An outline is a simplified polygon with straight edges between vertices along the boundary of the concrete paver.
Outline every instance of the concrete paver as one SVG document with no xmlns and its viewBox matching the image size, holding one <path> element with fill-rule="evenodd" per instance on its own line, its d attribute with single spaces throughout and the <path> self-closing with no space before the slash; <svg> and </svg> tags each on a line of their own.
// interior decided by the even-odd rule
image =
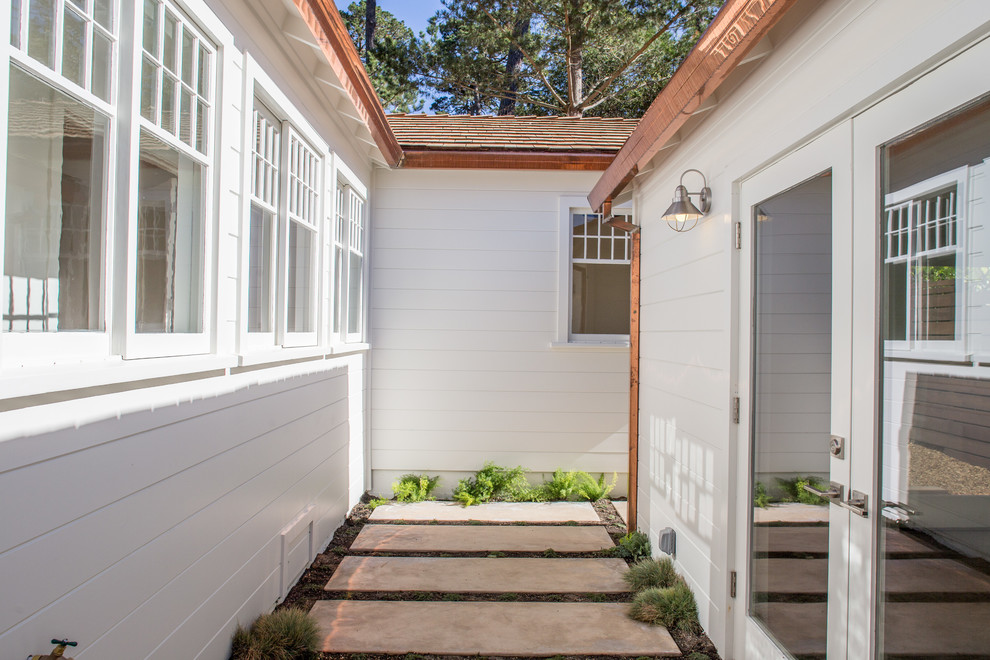
<svg viewBox="0 0 990 660">
<path fill-rule="evenodd" d="M 374 522 L 394 520 L 417 521 L 461 521 L 551 523 L 576 522 L 599 523 L 600 519 L 591 504 L 586 502 L 514 503 L 501 502 L 465 507 L 455 502 L 430 501 L 426 502 L 380 505 L 372 513 L 369 519 Z"/>
<path fill-rule="evenodd" d="M 539 552 L 550 548 L 559 552 L 592 552 L 614 546 L 613 541 L 602 526 L 514 526 L 401 525 L 375 524 L 365 526 L 350 547 L 351 551 L 384 552 Z"/>
<path fill-rule="evenodd" d="M 679 656 L 680 652 L 666 629 L 637 622 L 627 618 L 627 603 L 546 603 L 366 601 L 336 601 L 317 601 L 311 612 L 320 623 L 323 636 L 322 651 L 337 653 L 363 653 L 519 656 L 583 655 L 636 656 Z"/>
<path fill-rule="evenodd" d="M 628 523 L 628 501 L 613 501 L 612 503 L 617 513 L 624 523 Z"/>
<path fill-rule="evenodd" d="M 409 557 L 363 557 L 349 556 L 344 558 L 325 587 L 329 591 L 425 591 L 475 593 L 624 593 L 629 589 L 621 578 L 628 568 L 622 559 L 556 558 L 459 558 Z"/>
</svg>

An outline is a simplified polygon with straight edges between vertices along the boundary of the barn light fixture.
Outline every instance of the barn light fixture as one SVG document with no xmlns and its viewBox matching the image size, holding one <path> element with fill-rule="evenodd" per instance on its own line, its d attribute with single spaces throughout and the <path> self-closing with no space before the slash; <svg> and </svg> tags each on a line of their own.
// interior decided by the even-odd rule
<svg viewBox="0 0 990 660">
<path fill-rule="evenodd" d="M 671 228 L 679 232 L 687 231 L 693 228 L 701 218 L 711 209 L 711 190 L 707 185 L 707 181 L 702 172 L 696 169 L 688 169 L 681 175 L 680 184 L 676 187 L 674 197 L 671 205 L 662 216 Z M 683 184 L 683 177 L 691 171 L 701 175 L 704 183 L 702 189 L 697 192 L 689 192 Z M 699 196 L 700 209 L 693 204 L 689 198 L 693 195 Z"/>
</svg>

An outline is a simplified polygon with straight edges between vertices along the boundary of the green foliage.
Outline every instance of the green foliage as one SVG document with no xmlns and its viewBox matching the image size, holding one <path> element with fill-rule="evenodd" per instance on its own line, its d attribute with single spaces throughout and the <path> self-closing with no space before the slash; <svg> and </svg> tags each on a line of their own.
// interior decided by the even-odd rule
<svg viewBox="0 0 990 660">
<path fill-rule="evenodd" d="M 372 498 L 367 504 L 371 511 L 374 511 L 379 505 L 387 504 L 390 500 L 383 498 Z"/>
<path fill-rule="evenodd" d="M 393 493 L 397 501 L 402 502 L 418 502 L 433 499 L 430 495 L 437 485 L 439 481 L 440 477 L 429 477 L 425 475 L 409 474 L 405 474 L 397 481 L 392 484 Z"/>
<path fill-rule="evenodd" d="M 597 481 L 586 472 L 580 472 L 577 488 L 577 492 L 581 498 L 594 502 L 606 498 L 616 485 L 618 479 L 617 473 L 613 472 L 612 480 L 606 484 L 605 479 L 605 473 L 602 473 Z"/>
<path fill-rule="evenodd" d="M 551 548 L 547 548 L 541 555 L 545 558 L 557 558 L 561 556 L 561 554 Z"/>
<path fill-rule="evenodd" d="M 755 506 L 766 509 L 769 505 L 770 501 L 765 485 L 761 482 L 757 482 L 755 486 L 754 501 Z"/>
<path fill-rule="evenodd" d="M 305 611 L 295 608 L 288 608 L 259 616 L 247 630 L 239 626 L 233 635 L 231 660 L 305 660 L 318 658 L 321 635 L 317 622 Z"/>
<path fill-rule="evenodd" d="M 789 479 L 776 478 L 777 486 L 784 494 L 780 501 L 791 502 L 798 502 L 806 504 L 819 505 L 828 505 L 828 499 L 822 498 L 809 492 L 804 489 L 804 485 L 810 485 L 820 490 L 827 490 L 828 484 L 814 476 L 808 476 L 806 477 L 796 477 Z"/>
<path fill-rule="evenodd" d="M 565 471 L 561 468 L 557 468 L 554 472 L 552 479 L 542 485 L 547 501 L 564 501 L 569 499 L 576 493 L 579 482 L 579 472 L 575 471 Z"/>
<path fill-rule="evenodd" d="M 615 550 L 615 556 L 632 560 L 633 562 L 652 557 L 652 547 L 648 536 L 641 532 L 635 531 L 625 535 L 621 538 L 618 545 Z"/>
<path fill-rule="evenodd" d="M 710 657 L 706 654 L 698 651 L 694 651 L 689 654 L 686 658 L 686 660 L 710 660 Z"/>
<path fill-rule="evenodd" d="M 624 581 L 628 584 L 633 591 L 639 591 L 649 588 L 665 588 L 673 586 L 677 580 L 677 574 L 674 568 L 672 560 L 667 556 L 658 560 L 650 559 L 642 559 L 631 565 L 623 577 Z"/>
<path fill-rule="evenodd" d="M 493 501 L 507 500 L 512 501 L 516 500 L 519 494 L 529 491 L 530 487 L 525 477 L 525 470 L 521 467 L 509 468 L 498 466 L 491 462 L 486 462 L 483 467 L 472 477 L 460 480 L 453 493 L 453 499 L 467 506 Z"/>
<path fill-rule="evenodd" d="M 556 115 L 641 116 L 708 25 L 721 5 L 721 0 L 654 0 L 646 3 L 639 0 L 444 0 L 444 7 L 431 19 L 418 70 L 434 97 L 433 111 L 470 114 L 502 113 Z M 509 107 L 500 106 L 503 99 L 510 101 Z"/>
<path fill-rule="evenodd" d="M 364 63 L 375 90 L 386 112 L 416 112 L 423 108 L 425 102 L 421 99 L 416 71 L 421 49 L 420 41 L 412 30 L 391 13 L 375 6 L 375 26 L 373 42 L 370 49 L 366 48 L 365 33 L 367 10 L 366 0 L 350 3 L 346 10 L 340 10 L 341 17 Z"/>
<path fill-rule="evenodd" d="M 637 593 L 633 600 L 630 610 L 630 616 L 636 620 L 655 625 L 661 625 L 669 629 L 675 628 L 687 632 L 693 632 L 699 630 L 697 607 L 693 592 L 682 579 L 678 579 L 674 585 L 666 588 L 649 588 Z"/>
</svg>

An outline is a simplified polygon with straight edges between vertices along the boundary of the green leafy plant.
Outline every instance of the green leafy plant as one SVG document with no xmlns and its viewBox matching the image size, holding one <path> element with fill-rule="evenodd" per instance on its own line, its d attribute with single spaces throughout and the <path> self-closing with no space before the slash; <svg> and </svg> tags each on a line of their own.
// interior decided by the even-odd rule
<svg viewBox="0 0 990 660">
<path fill-rule="evenodd" d="M 765 485 L 761 482 L 757 482 L 755 486 L 754 499 L 754 505 L 764 509 L 768 508 L 770 501 Z"/>
<path fill-rule="evenodd" d="M 828 500 L 820 497 L 803 489 L 805 485 L 810 485 L 820 490 L 827 490 L 828 486 L 825 482 L 818 478 L 813 476 L 808 476 L 804 477 L 796 477 L 788 479 L 776 478 L 778 488 L 785 494 L 781 501 L 797 502 L 815 505 L 824 505 L 828 504 Z"/>
<path fill-rule="evenodd" d="M 648 536 L 642 532 L 634 531 L 622 537 L 614 552 L 617 557 L 629 559 L 635 562 L 652 556 L 652 547 Z"/>
<path fill-rule="evenodd" d="M 405 474 L 396 482 L 392 484 L 393 493 L 396 500 L 400 502 L 418 502 L 432 499 L 431 494 L 436 487 L 440 478 L 439 476 L 429 477 L 425 475 L 409 474 Z"/>
<path fill-rule="evenodd" d="M 374 511 L 377 507 L 388 503 L 390 500 L 383 498 L 372 498 L 367 504 L 371 511 Z"/>
<path fill-rule="evenodd" d="M 605 472 L 601 473 L 600 477 L 596 480 L 586 472 L 579 472 L 577 488 L 577 493 L 584 499 L 594 502 L 606 498 L 616 485 L 618 479 L 617 473 L 613 472 L 612 480 L 606 484 L 605 477 Z"/>
<path fill-rule="evenodd" d="M 677 580 L 677 574 L 674 568 L 673 562 L 668 556 L 658 560 L 650 559 L 643 559 L 631 565 L 623 577 L 624 581 L 628 584 L 633 591 L 639 591 L 649 588 L 665 588 L 673 586 Z"/>
<path fill-rule="evenodd" d="M 693 632 L 699 629 L 697 606 L 693 592 L 681 578 L 673 586 L 664 588 L 649 588 L 639 592 L 634 598 L 630 610 L 630 616 L 636 620 L 655 625 L 662 625 L 669 629 L 675 628 L 687 632 Z"/>
<path fill-rule="evenodd" d="M 487 461 L 482 468 L 472 477 L 460 480 L 453 493 L 453 498 L 465 506 L 470 506 L 486 502 L 504 500 L 516 501 L 520 493 L 524 493 L 531 489 L 525 477 L 525 470 L 520 466 L 513 468 L 502 467 Z"/>
<path fill-rule="evenodd" d="M 576 493 L 579 483 L 579 474 L 587 474 L 576 471 L 565 471 L 561 468 L 557 468 L 554 472 L 552 480 L 542 483 L 542 488 L 546 495 L 547 501 L 564 501 L 569 499 Z"/>
<path fill-rule="evenodd" d="M 317 621 L 304 611 L 296 608 L 288 608 L 259 616 L 247 630 L 239 625 L 232 639 L 232 660 L 308 660 L 318 658 L 321 635 Z"/>
</svg>

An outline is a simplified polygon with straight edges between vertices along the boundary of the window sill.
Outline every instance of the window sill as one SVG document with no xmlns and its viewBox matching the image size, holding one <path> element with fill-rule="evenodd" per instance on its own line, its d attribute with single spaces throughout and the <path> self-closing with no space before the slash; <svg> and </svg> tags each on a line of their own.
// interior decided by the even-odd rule
<svg viewBox="0 0 990 660">
<path fill-rule="evenodd" d="M 550 350 L 588 352 L 621 352 L 628 353 L 630 346 L 628 339 L 611 343 L 595 342 L 550 342 Z"/>
<path fill-rule="evenodd" d="M 268 363 L 323 358 L 327 352 L 326 347 L 314 346 L 305 347 L 290 347 L 286 348 L 272 347 L 261 350 L 247 352 L 238 356 L 238 367 L 262 365 Z"/>
<path fill-rule="evenodd" d="M 334 345 L 329 351 L 328 355 L 339 356 L 368 351 L 371 349 L 370 343 L 364 342 L 358 342 L 360 343 L 340 344 Z"/>
<path fill-rule="evenodd" d="M 17 367 L 4 370 L 0 377 L 0 400 L 57 392 L 98 387 L 136 381 L 158 379 L 227 369 L 238 365 L 236 356 L 199 355 L 192 356 L 153 358 L 126 360 L 116 357 L 96 362 L 85 362 L 37 367 Z"/>
</svg>

